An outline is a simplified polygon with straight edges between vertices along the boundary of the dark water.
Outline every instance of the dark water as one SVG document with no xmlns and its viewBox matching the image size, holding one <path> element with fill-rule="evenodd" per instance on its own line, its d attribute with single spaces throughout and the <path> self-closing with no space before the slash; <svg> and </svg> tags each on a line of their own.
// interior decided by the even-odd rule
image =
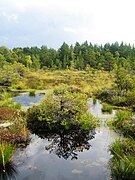
<svg viewBox="0 0 135 180">
<path fill-rule="evenodd" d="M 92 131 L 88 134 L 84 134 L 80 132 L 70 132 L 66 135 L 62 133 L 58 134 L 46 135 L 44 139 L 31 133 L 31 141 L 29 145 L 24 149 L 18 149 L 14 155 L 13 160 L 16 167 L 16 171 L 15 176 L 17 180 L 110 180 L 110 171 L 108 167 L 108 163 L 111 156 L 109 151 L 108 153 L 108 148 L 109 144 L 113 142 L 117 136 L 114 132 L 107 127 L 106 123 L 106 119 L 113 117 L 115 113 L 111 114 L 105 114 L 107 115 L 102 114 L 101 109 L 101 105 L 99 101 L 94 106 L 91 100 L 89 103 L 90 107 L 90 112 L 94 115 L 102 118 L 101 126 L 94 131 Z"/>
</svg>

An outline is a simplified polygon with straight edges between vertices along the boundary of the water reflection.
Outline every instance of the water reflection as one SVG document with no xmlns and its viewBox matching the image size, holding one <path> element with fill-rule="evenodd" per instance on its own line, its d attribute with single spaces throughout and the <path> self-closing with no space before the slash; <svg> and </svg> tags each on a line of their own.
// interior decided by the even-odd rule
<svg viewBox="0 0 135 180">
<path fill-rule="evenodd" d="M 1 164 L 0 167 L 0 180 L 10 180 L 8 179 L 12 180 L 16 180 L 17 170 L 16 172 L 16 167 L 13 163 L 9 162 L 11 163 L 7 163 L 4 168 Z"/>
<path fill-rule="evenodd" d="M 94 138 L 95 132 L 94 130 L 93 130 L 88 133 L 85 132 L 81 130 L 73 130 L 75 131 L 70 131 L 66 133 L 62 132 L 60 132 L 56 134 L 49 135 L 46 137 L 50 143 L 49 144 L 45 146 L 45 149 L 49 151 L 49 153 L 52 153 L 56 155 L 60 158 L 68 159 L 69 157 L 72 161 L 74 159 L 78 159 L 78 155 L 77 152 L 83 152 L 85 150 L 89 150 L 91 146 L 89 142 L 89 140 Z"/>
</svg>

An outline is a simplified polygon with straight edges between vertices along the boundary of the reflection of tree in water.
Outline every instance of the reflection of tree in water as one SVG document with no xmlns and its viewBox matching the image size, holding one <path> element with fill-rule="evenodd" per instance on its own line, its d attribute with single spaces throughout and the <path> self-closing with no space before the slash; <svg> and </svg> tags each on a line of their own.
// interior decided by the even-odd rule
<svg viewBox="0 0 135 180">
<path fill-rule="evenodd" d="M 16 167 L 13 163 L 9 162 L 11 163 L 7 163 L 4 168 L 1 164 L 0 167 L 0 180 L 15 180 L 16 178 L 17 173 L 16 168 Z"/>
<path fill-rule="evenodd" d="M 88 133 L 86 133 L 81 130 L 78 130 L 74 131 L 70 131 L 67 133 L 60 132 L 56 134 L 51 135 L 47 137 L 50 142 L 51 140 L 51 143 L 44 148 L 47 150 L 49 150 L 50 153 L 52 153 L 56 154 L 59 158 L 63 157 L 64 159 L 68 159 L 70 156 L 72 161 L 72 159 L 77 159 L 78 154 L 76 153 L 79 152 L 83 152 L 83 150 L 89 150 L 90 146 L 91 146 L 88 141 L 93 138 L 94 138 L 95 132 L 94 130 L 93 130 Z"/>
</svg>

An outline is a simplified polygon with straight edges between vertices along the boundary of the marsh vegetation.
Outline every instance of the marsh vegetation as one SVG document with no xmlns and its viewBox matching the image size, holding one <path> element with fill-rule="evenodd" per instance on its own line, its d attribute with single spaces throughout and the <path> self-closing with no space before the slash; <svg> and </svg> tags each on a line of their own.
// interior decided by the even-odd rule
<svg viewBox="0 0 135 180">
<path fill-rule="evenodd" d="M 5 47 L 0 47 L 0 115 L 0 165 L 1 179 L 12 177 L 16 174 L 14 160 L 18 151 L 22 153 L 30 147 L 34 150 L 33 142 L 36 138 L 39 143 L 39 150 L 45 142 L 45 152 L 53 153 L 59 158 L 76 160 L 81 157 L 80 153 L 88 151 L 90 158 L 102 158 L 97 156 L 101 151 L 106 159 L 103 165 L 96 160 L 87 164 L 86 168 L 88 173 L 88 166 L 91 170 L 97 166 L 101 166 L 98 175 L 88 175 L 94 179 L 101 177 L 103 179 L 109 177 L 115 179 L 135 179 L 135 160 L 134 156 L 135 152 L 135 117 L 134 113 L 135 109 L 135 61 L 134 63 L 135 48 L 127 45 L 114 43 L 114 44 L 107 44 L 103 46 L 90 45 L 86 42 L 81 45 L 78 43 L 73 47 L 69 47 L 65 42 L 57 51 L 43 46 L 40 48 L 35 47 L 29 48 L 14 48 L 12 51 Z M 110 132 L 116 133 L 120 137 L 116 140 L 109 135 Z M 75 169 L 72 173 L 79 174 L 78 178 L 82 179 L 81 171 Z M 94 157 L 90 153 L 92 143 L 95 151 Z M 110 168 L 109 174 L 102 168 L 108 165 Z M 107 140 L 107 145 L 106 150 L 100 148 L 105 142 Z M 104 134 L 109 137 L 110 142 L 105 138 Z M 111 158 L 108 154 L 107 149 L 113 157 Z M 81 165 L 79 167 L 86 171 Z M 99 132 L 103 130 L 103 135 Z M 36 159 L 38 154 L 34 154 Z M 111 120 L 107 117 L 113 117 Z M 105 124 L 103 128 L 101 124 Z M 32 136 L 35 139 L 32 141 Z"/>
</svg>

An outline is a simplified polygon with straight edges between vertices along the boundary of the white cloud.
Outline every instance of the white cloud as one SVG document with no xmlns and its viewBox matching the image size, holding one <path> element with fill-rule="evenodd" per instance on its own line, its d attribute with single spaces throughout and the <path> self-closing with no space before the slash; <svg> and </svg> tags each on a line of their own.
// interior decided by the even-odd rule
<svg viewBox="0 0 135 180">
<path fill-rule="evenodd" d="M 6 20 L 10 22 L 19 23 L 18 15 L 16 14 L 10 14 L 4 11 L 3 10 L 0 14 L 1 17 L 2 15 L 5 19 L 6 22 Z"/>
<path fill-rule="evenodd" d="M 67 32 L 76 33 L 76 29 L 75 29 L 71 27 L 64 27 L 64 31 Z"/>
<path fill-rule="evenodd" d="M 134 33 L 135 31 L 134 19 L 135 15 L 134 6 L 135 8 L 135 0 L 0 0 L 0 26 L 4 28 L 0 30 L 0 35 L 4 35 L 5 32 L 10 35 L 11 34 L 19 38 L 19 36 L 24 37 L 24 42 L 26 41 L 27 46 L 26 36 L 33 42 L 36 42 L 38 38 L 38 40 L 38 44 L 44 40 L 46 44 L 49 43 L 53 45 L 62 41 L 74 42 L 79 40 L 84 41 L 86 40 L 91 41 L 94 43 L 101 43 L 119 41 L 123 41 L 127 43 L 135 43 Z M 35 38 L 35 41 L 32 39 L 30 38 Z M 36 37 L 38 33 L 38 37 Z"/>
</svg>

